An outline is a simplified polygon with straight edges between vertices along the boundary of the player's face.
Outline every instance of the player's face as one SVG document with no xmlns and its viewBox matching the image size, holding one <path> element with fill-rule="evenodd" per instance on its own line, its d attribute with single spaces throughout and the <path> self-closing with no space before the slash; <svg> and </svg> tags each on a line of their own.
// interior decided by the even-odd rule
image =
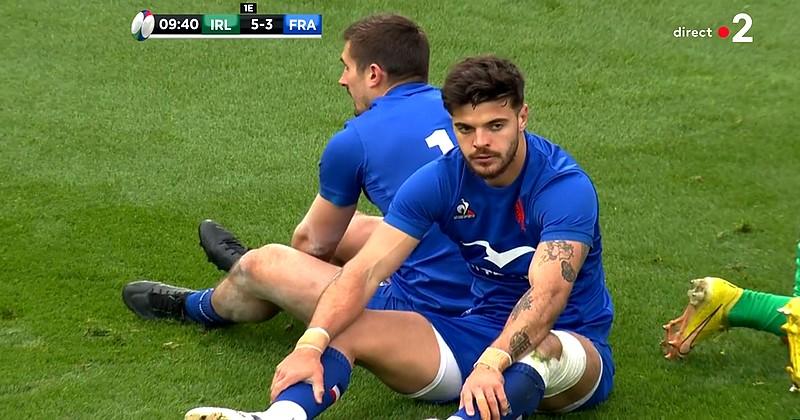
<svg viewBox="0 0 800 420">
<path fill-rule="evenodd" d="M 355 110 L 353 114 L 358 115 L 369 109 L 371 99 L 368 94 L 367 71 L 359 72 L 356 63 L 349 54 L 350 42 L 347 42 L 341 55 L 340 59 L 344 66 L 342 74 L 339 80 L 339 84 L 346 88 L 353 101 Z"/>
<path fill-rule="evenodd" d="M 453 122 L 460 149 L 472 171 L 486 180 L 490 185 L 501 186 L 511 184 L 520 172 L 524 162 L 525 148 L 519 146 L 527 120 L 528 112 L 527 105 L 523 105 L 520 111 L 515 111 L 505 99 L 481 103 L 476 106 L 466 104 L 452 111 Z"/>
</svg>

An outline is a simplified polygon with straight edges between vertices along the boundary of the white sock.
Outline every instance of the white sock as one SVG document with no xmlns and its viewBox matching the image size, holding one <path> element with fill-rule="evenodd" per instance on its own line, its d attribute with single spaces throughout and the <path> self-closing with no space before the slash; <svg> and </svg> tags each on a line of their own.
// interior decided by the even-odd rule
<svg viewBox="0 0 800 420">
<path fill-rule="evenodd" d="M 303 408 L 298 404 L 292 401 L 284 400 L 273 403 L 266 411 L 260 413 L 253 413 L 265 420 L 307 420 L 307 415 Z"/>
</svg>

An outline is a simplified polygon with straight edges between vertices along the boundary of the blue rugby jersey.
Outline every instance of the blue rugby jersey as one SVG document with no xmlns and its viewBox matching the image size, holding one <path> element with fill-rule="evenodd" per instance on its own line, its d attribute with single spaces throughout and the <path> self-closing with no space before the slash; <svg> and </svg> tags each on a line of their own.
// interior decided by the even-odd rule
<svg viewBox="0 0 800 420">
<path fill-rule="evenodd" d="M 613 305 L 606 287 L 602 259 L 602 245 L 598 219 L 599 207 L 595 189 L 588 176 L 570 156 L 558 146 L 537 135 L 525 132 L 527 151 L 524 169 L 511 185 L 499 188 L 490 186 L 471 171 L 461 152 L 454 152 L 425 166 L 407 180 L 396 196 L 385 219 L 387 223 L 416 238 L 422 237 L 434 224 L 458 244 L 474 280 L 472 289 L 478 300 L 470 314 L 482 314 L 503 323 L 522 294 L 529 289 L 528 272 L 535 248 L 542 241 L 565 240 L 577 241 L 592 247 L 575 281 L 565 309 L 556 322 L 554 328 L 573 331 L 606 343 L 613 318 Z"/>
<path fill-rule="evenodd" d="M 338 206 L 344 207 L 357 203 L 361 191 L 385 215 L 393 198 L 404 181 L 422 166 L 440 157 L 455 146 L 451 119 L 443 105 L 440 90 L 424 83 L 408 83 L 394 87 L 385 95 L 376 99 L 367 111 L 348 121 L 343 129 L 331 138 L 324 151 L 319 164 L 320 196 Z M 431 311 L 445 315 L 458 315 L 473 305 L 473 299 L 469 287 L 472 278 L 456 245 L 442 234 L 438 226 L 433 226 L 418 235 L 422 242 L 390 279 L 394 293 L 409 302 L 414 310 Z"/>
</svg>

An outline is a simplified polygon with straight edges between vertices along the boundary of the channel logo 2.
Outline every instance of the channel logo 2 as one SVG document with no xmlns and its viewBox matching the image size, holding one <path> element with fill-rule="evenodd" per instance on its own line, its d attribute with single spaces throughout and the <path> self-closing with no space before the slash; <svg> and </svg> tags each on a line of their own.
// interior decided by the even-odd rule
<svg viewBox="0 0 800 420">
<path fill-rule="evenodd" d="M 746 13 L 739 13 L 735 15 L 732 21 L 733 24 L 737 24 L 741 21 L 744 21 L 744 24 L 739 30 L 732 38 L 732 42 L 737 43 L 752 43 L 753 41 L 752 36 L 745 36 L 752 26 L 753 21 L 751 16 Z"/>
<path fill-rule="evenodd" d="M 748 14 L 743 12 L 736 14 L 731 22 L 735 25 L 741 22 L 743 23 L 736 33 L 732 36 L 731 41 L 734 43 L 753 43 L 753 36 L 746 36 L 753 23 L 753 18 Z M 705 28 L 691 28 L 680 26 L 673 31 L 674 38 L 714 38 L 714 30 L 709 26 Z M 731 29 L 727 26 L 723 25 L 716 30 L 716 34 L 719 38 L 724 39 L 728 38 L 731 33 Z"/>
</svg>

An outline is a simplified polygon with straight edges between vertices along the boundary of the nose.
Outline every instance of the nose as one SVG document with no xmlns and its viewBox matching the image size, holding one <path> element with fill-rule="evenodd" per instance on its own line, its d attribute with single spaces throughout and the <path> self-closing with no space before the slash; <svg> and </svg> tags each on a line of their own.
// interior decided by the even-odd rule
<svg viewBox="0 0 800 420">
<path fill-rule="evenodd" d="M 476 128 L 473 142 L 473 146 L 478 149 L 488 148 L 491 144 L 491 135 L 488 131 L 481 128 Z"/>
<path fill-rule="evenodd" d="M 339 84 L 344 87 L 348 87 L 347 86 L 345 79 L 345 74 L 343 71 L 342 73 L 339 80 L 338 81 Z"/>
</svg>

